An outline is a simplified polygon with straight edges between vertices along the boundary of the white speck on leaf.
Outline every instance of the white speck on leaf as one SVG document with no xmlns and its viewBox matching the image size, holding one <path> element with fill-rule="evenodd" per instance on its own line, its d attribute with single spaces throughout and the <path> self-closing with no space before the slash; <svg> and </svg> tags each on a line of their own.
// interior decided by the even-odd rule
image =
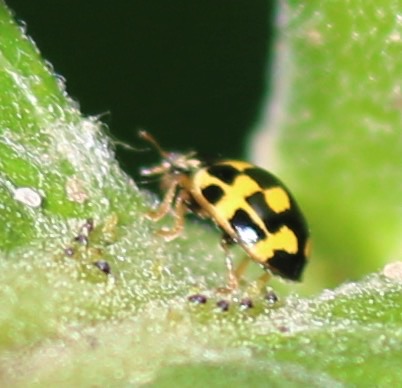
<svg viewBox="0 0 402 388">
<path fill-rule="evenodd" d="M 15 189 L 14 194 L 14 199 L 30 207 L 35 208 L 40 207 L 42 203 L 42 198 L 40 194 L 36 191 L 31 188 L 27 187 L 21 187 L 23 188 L 19 188 Z"/>
</svg>

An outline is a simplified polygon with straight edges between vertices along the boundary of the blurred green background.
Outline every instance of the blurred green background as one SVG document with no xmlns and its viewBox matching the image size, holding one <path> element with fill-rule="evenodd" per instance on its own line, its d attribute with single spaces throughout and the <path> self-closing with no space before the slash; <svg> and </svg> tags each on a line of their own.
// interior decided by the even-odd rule
<svg viewBox="0 0 402 388">
<path fill-rule="evenodd" d="M 66 79 L 67 91 L 80 105 L 84 115 L 101 115 L 114 137 L 141 148 L 135 133 L 140 127 L 151 131 L 167 149 L 196 149 L 201 155 L 239 157 L 244 153 L 245 135 L 257 118 L 266 85 L 266 69 L 270 59 L 274 2 L 265 0 L 247 1 L 172 1 L 159 0 L 109 1 L 105 0 L 95 1 L 61 0 L 54 2 L 43 0 L 28 2 L 24 0 L 11 0 L 6 3 L 27 26 L 27 34 L 33 38 L 44 57 L 53 65 L 55 72 Z M 126 171 L 135 174 L 140 160 L 155 161 L 155 155 L 138 154 L 118 148 L 117 153 Z"/>
</svg>

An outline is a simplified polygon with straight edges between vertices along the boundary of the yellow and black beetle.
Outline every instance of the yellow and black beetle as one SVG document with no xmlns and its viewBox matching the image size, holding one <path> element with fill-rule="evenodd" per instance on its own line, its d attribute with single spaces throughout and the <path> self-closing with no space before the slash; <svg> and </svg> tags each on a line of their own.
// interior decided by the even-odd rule
<svg viewBox="0 0 402 388">
<path fill-rule="evenodd" d="M 237 288 L 239 280 L 251 258 L 266 270 L 259 280 L 259 285 L 263 286 L 270 277 L 270 273 L 299 282 L 309 254 L 309 236 L 308 227 L 304 217 L 293 197 L 280 180 L 267 171 L 247 162 L 234 160 L 225 160 L 212 163 L 204 163 L 195 157 L 195 153 L 183 154 L 164 151 L 150 134 L 141 130 L 138 136 L 154 145 L 162 157 L 161 165 L 142 169 L 142 175 L 161 175 L 162 187 L 166 189 L 165 196 L 158 209 L 147 214 L 150 219 L 157 221 L 161 219 L 172 209 L 176 224 L 170 229 L 161 229 L 159 234 L 169 240 L 179 237 L 184 225 L 184 217 L 187 212 L 191 212 L 203 218 L 210 218 L 223 232 L 222 245 L 226 253 L 226 263 L 229 275 L 229 282 L 227 290 L 231 291 Z M 239 244 L 247 254 L 248 258 L 234 271 L 231 257 L 228 253 L 228 246 L 235 243 Z"/>
</svg>

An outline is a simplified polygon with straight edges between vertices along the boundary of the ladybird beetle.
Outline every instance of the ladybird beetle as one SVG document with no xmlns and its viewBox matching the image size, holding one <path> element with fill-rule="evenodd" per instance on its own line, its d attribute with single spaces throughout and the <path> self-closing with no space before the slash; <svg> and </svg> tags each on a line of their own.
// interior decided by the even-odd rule
<svg viewBox="0 0 402 388">
<path fill-rule="evenodd" d="M 162 188 L 166 190 L 165 195 L 158 209 L 147 213 L 148 218 L 157 221 L 163 218 L 169 211 L 173 212 L 175 223 L 171 229 L 160 229 L 159 234 L 169 241 L 179 236 L 184 226 L 184 217 L 187 212 L 191 212 L 203 218 L 210 218 L 223 233 L 221 244 L 226 253 L 226 262 L 229 278 L 227 290 L 232 291 L 238 287 L 238 283 L 251 258 L 267 271 L 257 281 L 261 289 L 269 279 L 271 273 L 292 281 L 300 281 L 309 253 L 309 236 L 308 227 L 304 217 L 293 197 L 280 180 L 267 171 L 248 162 L 233 160 L 225 160 L 212 163 L 205 163 L 195 157 L 195 153 L 183 154 L 164 151 L 153 137 L 145 131 L 139 131 L 139 137 L 151 143 L 158 151 L 162 158 L 161 164 L 150 168 L 141 169 L 141 174 L 146 176 L 157 175 L 161 176 Z M 230 245 L 238 243 L 248 255 L 235 271 L 228 249 Z"/>
</svg>

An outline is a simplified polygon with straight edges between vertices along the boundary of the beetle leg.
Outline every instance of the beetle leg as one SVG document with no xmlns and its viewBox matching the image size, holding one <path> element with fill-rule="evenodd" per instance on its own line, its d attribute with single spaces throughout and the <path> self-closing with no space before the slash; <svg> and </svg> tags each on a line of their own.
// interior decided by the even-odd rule
<svg viewBox="0 0 402 388">
<path fill-rule="evenodd" d="M 218 292 L 222 293 L 229 294 L 238 289 L 239 285 L 238 279 L 236 275 L 236 271 L 234 269 L 233 263 L 232 256 L 229 251 L 229 246 L 234 243 L 232 239 L 228 235 L 224 234 L 221 241 L 221 246 L 225 253 L 225 263 L 228 273 L 228 283 L 226 287 L 222 287 L 218 288 Z"/>
<path fill-rule="evenodd" d="M 261 294 L 268 281 L 271 279 L 272 275 L 268 272 L 264 272 L 261 276 L 256 279 L 258 280 L 253 281 L 250 285 L 247 290 L 247 294 L 254 296 L 262 295 Z"/>
<path fill-rule="evenodd" d="M 185 201 L 186 196 L 183 190 L 177 197 L 174 206 L 174 218 L 175 222 L 173 227 L 170 229 L 162 229 L 158 231 L 158 235 L 162 236 L 168 241 L 172 240 L 178 237 L 181 233 L 183 229 L 184 225 L 184 218 L 187 208 Z"/>
<path fill-rule="evenodd" d="M 235 275 L 238 280 L 239 281 L 242 277 L 248 266 L 251 260 L 248 256 L 245 256 L 244 258 L 237 267 L 235 271 Z"/>
<path fill-rule="evenodd" d="M 171 207 L 176 191 L 179 182 L 176 180 L 171 183 L 171 184 L 167 191 L 163 200 L 159 206 L 156 210 L 150 210 L 150 211 L 146 213 L 146 217 L 154 221 L 158 221 L 161 219 L 168 213 L 172 206 Z"/>
<path fill-rule="evenodd" d="M 257 279 L 256 284 L 256 288 L 260 291 L 265 287 L 267 283 L 272 277 L 271 273 L 267 272 L 265 272 Z"/>
<path fill-rule="evenodd" d="M 226 252 L 225 262 L 227 267 L 228 273 L 229 278 L 227 287 L 229 292 L 231 292 L 239 288 L 239 283 L 250 262 L 250 258 L 249 257 L 245 257 L 239 265 L 235 268 L 234 269 L 232 258 L 229 253 L 230 252 Z"/>
<path fill-rule="evenodd" d="M 235 290 L 238 289 L 239 285 L 238 278 L 237 279 L 236 273 L 233 266 L 233 261 L 231 255 L 226 255 L 225 259 L 225 263 L 227 268 L 228 274 L 228 285 L 227 287 L 230 292 Z"/>
</svg>

